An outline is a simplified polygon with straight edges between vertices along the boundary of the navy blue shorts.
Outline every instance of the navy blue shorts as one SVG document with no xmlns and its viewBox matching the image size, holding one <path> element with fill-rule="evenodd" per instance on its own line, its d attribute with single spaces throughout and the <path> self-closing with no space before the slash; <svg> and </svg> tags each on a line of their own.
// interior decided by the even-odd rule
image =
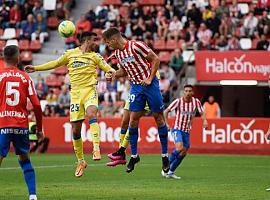
<svg viewBox="0 0 270 200">
<path fill-rule="evenodd" d="M 28 128 L 0 128 L 0 154 L 2 157 L 6 157 L 9 151 L 10 147 L 10 143 L 12 142 L 15 150 L 16 155 L 23 155 L 28 153 L 29 151 L 30 146 L 29 137 L 29 132 Z"/>
<path fill-rule="evenodd" d="M 174 142 L 174 144 L 181 142 L 182 142 L 184 147 L 187 149 L 191 148 L 190 147 L 190 134 L 187 132 L 182 131 L 177 129 L 171 129 L 171 134 L 173 138 Z"/>
<path fill-rule="evenodd" d="M 152 82 L 149 86 L 145 86 L 138 84 L 131 84 L 129 100 L 130 104 L 129 110 L 135 112 L 143 111 L 147 102 L 151 111 L 154 112 L 162 112 L 164 109 L 163 99 L 160 91 L 159 84 L 159 80 L 155 77 Z"/>
</svg>

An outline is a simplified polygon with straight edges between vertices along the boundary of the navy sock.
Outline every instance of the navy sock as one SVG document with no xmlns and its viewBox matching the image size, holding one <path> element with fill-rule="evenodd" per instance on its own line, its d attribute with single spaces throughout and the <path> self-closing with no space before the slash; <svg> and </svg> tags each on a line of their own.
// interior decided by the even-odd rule
<svg viewBox="0 0 270 200">
<path fill-rule="evenodd" d="M 162 154 L 167 154 L 168 152 L 168 130 L 166 125 L 165 125 L 161 127 L 158 127 L 158 131 L 161 145 L 162 149 Z"/>
<path fill-rule="evenodd" d="M 81 138 L 81 134 L 74 134 L 73 132 L 73 140 L 77 140 Z"/>
<path fill-rule="evenodd" d="M 174 150 L 173 151 L 170 155 L 169 158 L 169 162 L 172 163 L 175 159 L 179 153 L 176 149 Z"/>
<path fill-rule="evenodd" d="M 31 164 L 30 160 L 24 161 L 20 161 L 19 159 L 19 163 L 22 169 L 24 174 L 24 178 L 28 188 L 29 194 L 30 195 L 35 195 L 36 193 L 36 183 L 35 172 Z"/>
<path fill-rule="evenodd" d="M 134 128 L 129 127 L 129 139 L 131 150 L 131 154 L 133 155 L 137 155 L 137 150 L 138 134 L 138 127 Z"/>
<path fill-rule="evenodd" d="M 170 171 L 174 172 L 176 168 L 180 165 L 185 156 L 183 156 L 179 154 L 178 154 L 174 161 L 171 163 L 170 167 Z"/>
<path fill-rule="evenodd" d="M 128 130 L 122 129 L 121 128 L 120 134 L 124 134 L 125 135 L 127 131 Z"/>
</svg>

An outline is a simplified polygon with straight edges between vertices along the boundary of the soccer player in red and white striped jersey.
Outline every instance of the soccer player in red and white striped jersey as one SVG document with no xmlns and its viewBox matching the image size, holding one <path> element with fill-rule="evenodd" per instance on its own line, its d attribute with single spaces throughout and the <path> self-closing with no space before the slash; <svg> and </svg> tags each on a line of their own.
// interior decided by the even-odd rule
<svg viewBox="0 0 270 200">
<path fill-rule="evenodd" d="M 115 74 L 115 78 L 119 78 L 124 76 L 128 76 L 130 83 L 130 96 L 129 100 L 130 104 L 129 111 L 130 109 L 129 138 L 131 149 L 131 158 L 127 166 L 126 171 L 129 173 L 134 170 L 134 166 L 140 159 L 137 153 L 138 131 L 138 125 L 141 115 L 141 111 L 143 111 L 147 102 L 151 111 L 152 111 L 154 117 L 157 125 L 162 149 L 162 168 L 166 173 L 169 169 L 168 151 L 168 131 L 163 114 L 164 106 L 162 96 L 159 87 L 159 81 L 156 75 L 160 62 L 158 56 L 144 43 L 140 41 L 128 40 L 122 36 L 117 28 L 109 28 L 108 30 L 104 31 L 103 36 L 104 41 L 106 42 L 108 46 L 115 50 L 114 54 L 117 58 L 120 68 Z M 107 72 L 107 78 L 110 77 Z"/>
<path fill-rule="evenodd" d="M 170 161 L 170 169 L 167 174 L 162 171 L 163 176 L 168 178 L 181 179 L 173 173 L 177 167 L 178 167 L 184 158 L 190 146 L 190 131 L 193 119 L 197 111 L 199 112 L 202 117 L 203 121 L 203 128 L 207 128 L 208 124 L 206 118 L 203 108 L 199 100 L 193 97 L 193 87 L 190 85 L 184 85 L 184 97 L 174 100 L 164 112 L 166 123 L 168 126 L 168 113 L 176 109 L 176 116 L 174 126 L 171 131 L 174 141 L 175 146 L 175 150 L 171 154 L 169 159 Z"/>
</svg>

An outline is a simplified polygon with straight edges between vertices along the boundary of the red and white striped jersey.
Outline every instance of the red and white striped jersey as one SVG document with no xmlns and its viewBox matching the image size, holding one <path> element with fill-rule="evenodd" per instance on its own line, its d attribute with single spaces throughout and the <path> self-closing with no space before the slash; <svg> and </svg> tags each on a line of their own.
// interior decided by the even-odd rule
<svg viewBox="0 0 270 200">
<path fill-rule="evenodd" d="M 146 58 L 148 54 L 151 49 L 144 43 L 140 41 L 130 40 L 128 40 L 123 49 L 119 51 L 119 49 L 115 51 L 115 55 L 121 67 L 125 70 L 128 75 L 130 81 L 134 84 L 140 84 L 141 81 L 150 76 L 151 72 L 151 66 L 149 62 L 148 62 Z"/>
<path fill-rule="evenodd" d="M 176 116 L 174 125 L 174 129 L 182 130 L 182 131 L 186 132 L 190 132 L 192 121 L 195 115 L 197 110 L 198 110 L 199 114 L 203 112 L 203 108 L 199 100 L 199 99 L 192 97 L 192 99 L 188 102 L 186 101 L 184 97 L 174 100 L 169 106 L 168 109 L 171 111 L 176 109 Z"/>
</svg>

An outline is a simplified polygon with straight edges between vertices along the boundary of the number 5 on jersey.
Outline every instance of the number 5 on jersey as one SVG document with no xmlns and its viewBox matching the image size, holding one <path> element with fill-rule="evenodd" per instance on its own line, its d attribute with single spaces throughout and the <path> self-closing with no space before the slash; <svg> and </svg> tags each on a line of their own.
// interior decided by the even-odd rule
<svg viewBox="0 0 270 200">
<path fill-rule="evenodd" d="M 6 99 L 6 103 L 10 106 L 17 106 L 19 103 L 20 97 L 20 93 L 18 89 L 20 84 L 19 82 L 7 82 L 6 85 L 6 94 L 7 98 Z"/>
</svg>

